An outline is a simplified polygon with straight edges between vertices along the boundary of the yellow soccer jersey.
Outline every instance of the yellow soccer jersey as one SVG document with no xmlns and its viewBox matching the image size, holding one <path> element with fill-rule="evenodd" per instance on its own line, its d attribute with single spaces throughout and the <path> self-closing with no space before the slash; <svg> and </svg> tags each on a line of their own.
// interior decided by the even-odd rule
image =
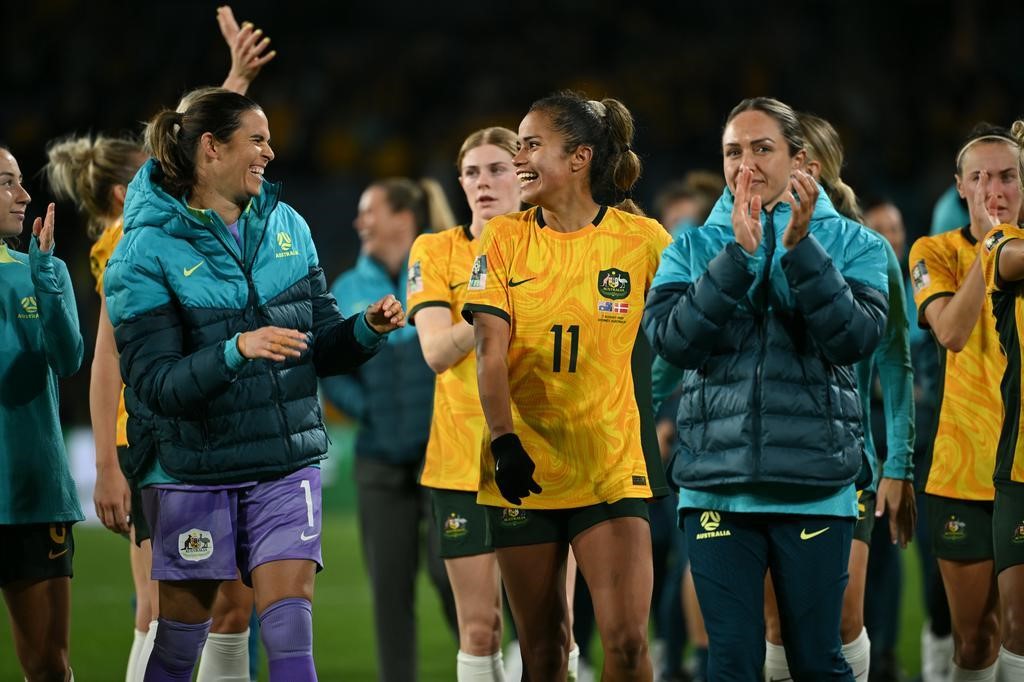
<svg viewBox="0 0 1024 682">
<path fill-rule="evenodd" d="M 480 477 L 480 444 L 484 438 L 485 422 L 478 393 L 475 353 L 471 351 L 455 364 L 436 377 L 431 430 L 420 481 L 423 486 L 450 490 L 477 491 Z M 415 240 L 410 253 L 407 292 L 408 318 L 415 324 L 415 314 L 424 308 L 436 306 L 450 309 L 452 323 L 461 320 L 460 313 L 465 299 L 469 273 L 474 259 L 476 244 L 467 225 L 435 233 L 424 233 Z"/>
<path fill-rule="evenodd" d="M 1012 225 L 1000 225 L 990 231 L 983 243 L 982 254 L 987 293 L 990 298 L 1001 345 L 1007 360 L 1007 369 L 1001 384 L 1001 391 L 1004 409 L 1004 417 L 997 450 L 994 477 L 995 482 L 1010 482 L 1024 483 L 1024 421 L 1021 410 L 1021 391 L 1024 380 L 1021 370 L 1024 353 L 1021 344 L 1021 333 L 1024 328 L 1024 288 L 1020 281 L 1007 282 L 998 277 L 998 262 L 1003 247 L 1009 242 L 1016 239 L 1024 239 L 1024 230 Z"/>
<path fill-rule="evenodd" d="M 932 445 L 932 461 L 924 490 L 931 494 L 962 500 L 991 500 L 995 497 L 992 477 L 1002 417 L 999 383 L 1007 364 L 1001 352 L 990 299 L 986 297 L 980 317 L 963 350 L 956 354 L 939 346 L 941 381 L 941 402 L 936 433 Z M 978 244 L 967 227 L 937 235 L 922 237 L 915 242 L 910 252 L 911 276 L 920 327 L 927 328 L 925 308 L 937 298 L 953 296 L 962 284 L 978 256 Z"/>
<path fill-rule="evenodd" d="M 672 240 L 658 222 L 610 208 L 602 208 L 591 225 L 569 234 L 545 228 L 541 209 L 497 217 L 488 223 L 469 277 L 464 315 L 494 314 L 510 322 L 508 369 L 515 432 L 536 464 L 534 477 L 544 492 L 524 498 L 522 507 L 541 509 L 575 508 L 627 498 L 647 498 L 662 493 L 664 474 L 659 461 L 648 469 L 641 440 L 642 424 L 631 365 L 646 296 L 664 249 Z M 493 481 L 493 462 L 486 439 L 481 450 L 480 504 L 509 507 Z"/>
<path fill-rule="evenodd" d="M 107 263 L 123 234 L 123 221 L 119 219 L 104 230 L 90 250 L 90 269 L 96 281 L 96 292 L 102 294 L 103 276 Z M 124 399 L 124 389 L 123 384 L 119 402 L 117 418 L 116 441 L 117 446 L 123 446 L 128 444 L 126 429 L 127 421 L 127 414 Z"/>
</svg>

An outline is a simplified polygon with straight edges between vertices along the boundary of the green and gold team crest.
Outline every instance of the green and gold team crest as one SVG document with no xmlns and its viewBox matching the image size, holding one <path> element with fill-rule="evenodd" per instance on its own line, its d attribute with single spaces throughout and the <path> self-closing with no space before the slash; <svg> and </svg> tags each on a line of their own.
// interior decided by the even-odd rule
<svg viewBox="0 0 1024 682">
<path fill-rule="evenodd" d="M 37 302 L 34 296 L 28 296 L 20 299 L 20 303 L 24 312 L 17 315 L 18 319 L 37 319 L 39 316 Z"/>
<path fill-rule="evenodd" d="M 701 513 L 699 522 L 704 531 L 696 534 L 695 539 L 702 540 L 712 538 L 731 536 L 731 531 L 726 529 L 720 529 L 721 523 L 721 515 L 718 511 L 708 510 Z"/>
<path fill-rule="evenodd" d="M 1011 542 L 1014 544 L 1024 544 L 1024 519 L 1016 525 Z"/>
<path fill-rule="evenodd" d="M 456 512 L 452 512 L 445 521 L 443 533 L 447 538 L 454 538 L 466 535 L 468 531 L 467 526 L 467 519 L 458 515 Z"/>
<path fill-rule="evenodd" d="M 276 237 L 278 248 L 277 258 L 281 258 L 293 256 L 297 256 L 300 254 L 295 250 L 294 250 L 292 238 L 287 232 L 282 231 L 277 233 Z"/>
<path fill-rule="evenodd" d="M 944 525 L 942 538 L 948 541 L 960 541 L 966 538 L 966 523 L 958 518 L 955 514 L 950 516 Z"/>
<path fill-rule="evenodd" d="M 598 275 L 597 285 L 599 294 L 606 299 L 619 300 L 627 298 L 631 292 L 629 272 L 614 268 L 600 271 Z"/>
<path fill-rule="evenodd" d="M 502 525 L 509 528 L 513 528 L 521 526 L 527 523 L 528 519 L 526 510 L 511 508 L 506 508 L 502 510 L 502 516 L 501 521 Z"/>
</svg>

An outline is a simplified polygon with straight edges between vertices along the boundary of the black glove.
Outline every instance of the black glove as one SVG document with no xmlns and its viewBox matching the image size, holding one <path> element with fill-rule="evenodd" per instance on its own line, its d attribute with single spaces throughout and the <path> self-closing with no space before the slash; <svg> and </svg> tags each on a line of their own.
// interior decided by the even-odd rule
<svg viewBox="0 0 1024 682">
<path fill-rule="evenodd" d="M 491 442 L 491 450 L 495 463 L 495 481 L 502 495 L 506 500 L 515 505 L 521 505 L 521 498 L 533 493 L 541 493 L 542 489 L 532 477 L 535 468 L 535 464 L 523 447 L 519 438 L 513 432 L 498 437 Z"/>
</svg>

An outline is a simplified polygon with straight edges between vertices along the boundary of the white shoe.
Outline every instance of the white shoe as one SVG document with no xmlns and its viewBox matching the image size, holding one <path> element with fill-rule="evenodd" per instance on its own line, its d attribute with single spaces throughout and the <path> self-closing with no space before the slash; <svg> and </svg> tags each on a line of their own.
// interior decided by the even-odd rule
<svg viewBox="0 0 1024 682">
<path fill-rule="evenodd" d="M 522 682 L 523 666 L 519 643 L 517 639 L 512 639 L 506 646 L 503 652 L 504 673 L 506 682 Z"/>
<path fill-rule="evenodd" d="M 921 640 L 921 659 L 922 671 L 921 676 L 922 682 L 950 682 L 952 669 L 952 661 L 954 649 L 952 635 L 941 637 L 934 635 L 931 631 L 929 622 L 925 622 L 922 629 Z"/>
</svg>

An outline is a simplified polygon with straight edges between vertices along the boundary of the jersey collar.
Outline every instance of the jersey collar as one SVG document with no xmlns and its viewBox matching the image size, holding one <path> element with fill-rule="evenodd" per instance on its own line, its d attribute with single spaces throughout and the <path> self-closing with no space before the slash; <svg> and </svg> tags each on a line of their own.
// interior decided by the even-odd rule
<svg viewBox="0 0 1024 682">
<path fill-rule="evenodd" d="M 595 227 L 598 227 L 607 213 L 607 206 L 601 205 L 598 212 L 593 220 L 591 224 Z M 539 227 L 542 228 L 546 227 L 546 221 L 544 220 L 542 208 L 539 205 L 536 209 L 536 219 Z"/>
</svg>

